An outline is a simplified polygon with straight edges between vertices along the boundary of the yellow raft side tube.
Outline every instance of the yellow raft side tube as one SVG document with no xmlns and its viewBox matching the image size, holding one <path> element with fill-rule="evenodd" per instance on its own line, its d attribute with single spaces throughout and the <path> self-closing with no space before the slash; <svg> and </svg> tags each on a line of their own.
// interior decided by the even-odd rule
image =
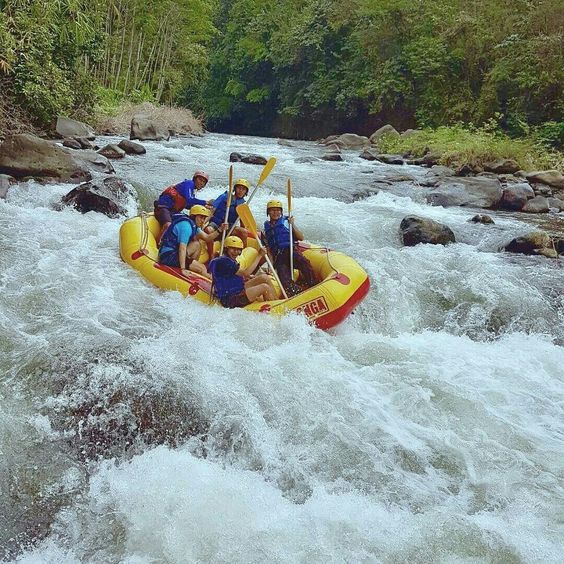
<svg viewBox="0 0 564 564">
<path fill-rule="evenodd" d="M 319 328 L 328 329 L 340 323 L 368 293 L 370 285 L 368 275 L 356 261 L 347 255 L 322 247 L 300 242 L 298 247 L 311 264 L 319 283 L 303 292 L 290 298 L 250 304 L 243 309 L 278 315 L 283 315 L 291 311 L 302 313 Z M 153 215 L 144 213 L 139 216 L 126 220 L 120 228 L 120 254 L 123 260 L 137 270 L 145 278 L 157 287 L 168 290 L 175 290 L 205 303 L 218 302 L 210 298 L 211 280 L 192 272 L 187 276 L 182 275 L 179 269 L 158 264 L 158 250 L 156 239 L 160 231 L 160 225 Z M 258 251 L 249 245 L 238 258 L 243 268 L 253 260 Z M 208 261 L 207 246 L 201 241 L 202 252 L 199 260 L 204 264 Z M 250 245 L 256 244 L 253 239 L 249 239 Z M 279 289 L 274 281 L 279 295 Z"/>
</svg>

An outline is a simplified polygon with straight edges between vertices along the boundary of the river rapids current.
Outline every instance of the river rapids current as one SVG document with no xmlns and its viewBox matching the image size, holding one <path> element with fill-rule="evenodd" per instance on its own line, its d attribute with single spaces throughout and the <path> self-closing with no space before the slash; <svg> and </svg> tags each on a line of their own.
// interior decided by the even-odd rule
<svg viewBox="0 0 564 564">
<path fill-rule="evenodd" d="M 344 323 L 328 333 L 314 328 L 299 314 L 280 318 L 210 306 L 153 287 L 119 259 L 118 245 L 119 219 L 53 207 L 73 186 L 27 182 L 11 188 L 0 212 L 0 559 L 28 563 L 228 563 L 555 563 L 564 561 L 564 272 L 561 261 L 496 252 L 501 245 L 532 228 L 524 214 L 492 213 L 496 225 L 469 224 L 473 209 L 430 207 L 416 197 L 417 186 L 406 186 L 405 196 L 370 192 L 373 174 L 393 167 L 361 160 L 356 152 L 346 153 L 342 164 L 310 159 L 322 151 L 310 141 L 281 146 L 273 139 L 211 134 L 200 137 L 146 143 L 147 154 L 114 162 L 118 175 L 134 185 L 145 210 L 164 187 L 203 167 L 212 177 L 202 196 L 211 199 L 226 189 L 229 153 L 236 151 L 277 157 L 277 165 L 250 205 L 256 217 L 262 220 L 267 199 L 285 197 L 286 178 L 293 179 L 295 220 L 308 239 L 352 255 L 367 271 L 373 284 L 367 298 Z M 402 218 L 412 213 L 445 222 L 456 233 L 456 245 L 403 247 L 397 229 Z M 256 182 L 263 167 L 235 163 L 235 175 Z M 412 175 L 424 175 L 423 168 L 404 166 Z"/>
</svg>

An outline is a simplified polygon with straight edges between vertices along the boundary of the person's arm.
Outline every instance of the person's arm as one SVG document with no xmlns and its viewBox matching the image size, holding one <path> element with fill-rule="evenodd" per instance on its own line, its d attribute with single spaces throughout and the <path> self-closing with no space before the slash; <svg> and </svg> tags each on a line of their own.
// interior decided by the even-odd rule
<svg viewBox="0 0 564 564">
<path fill-rule="evenodd" d="M 179 262 L 180 268 L 183 274 L 186 275 L 187 271 L 186 263 L 187 249 L 187 245 L 184 243 L 180 243 L 179 246 Z"/>
<path fill-rule="evenodd" d="M 293 237 L 295 241 L 302 241 L 304 238 L 303 234 L 295 225 L 293 216 L 288 216 L 288 221 L 293 231 Z"/>
<path fill-rule="evenodd" d="M 206 242 L 211 242 L 218 238 L 219 235 L 228 228 L 228 224 L 222 223 L 219 227 L 217 231 L 215 230 L 211 233 L 206 233 L 200 230 L 196 236 L 200 239 Z"/>
</svg>

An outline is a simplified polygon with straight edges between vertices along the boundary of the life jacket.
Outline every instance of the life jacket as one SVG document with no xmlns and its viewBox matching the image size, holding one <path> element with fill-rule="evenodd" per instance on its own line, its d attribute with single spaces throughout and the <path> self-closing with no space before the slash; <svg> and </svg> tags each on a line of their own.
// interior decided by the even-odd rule
<svg viewBox="0 0 564 564">
<path fill-rule="evenodd" d="M 230 261 L 236 263 L 230 257 L 223 255 L 212 260 L 209 265 L 209 270 L 212 275 L 215 295 L 219 298 L 222 303 L 230 296 L 235 295 L 244 290 L 244 282 L 241 276 L 234 274 L 219 276 L 216 274 L 220 266 L 221 262 Z"/>
<path fill-rule="evenodd" d="M 182 213 L 172 215 L 172 222 L 163 235 L 160 242 L 160 248 L 162 249 L 167 248 L 172 249 L 178 252 L 179 243 L 178 239 L 176 235 L 173 231 L 174 226 L 184 221 L 188 221 L 191 226 L 193 234 L 192 236 L 197 233 L 198 228 L 193 220 L 188 216 Z"/>
<path fill-rule="evenodd" d="M 219 225 L 223 223 L 225 219 L 225 213 L 227 205 L 227 200 L 228 196 L 226 192 L 216 200 L 213 204 L 218 204 L 211 219 L 212 222 L 219 226 Z M 228 216 L 228 223 L 233 224 L 237 219 L 238 215 L 236 211 L 236 207 L 241 204 L 245 203 L 245 198 L 239 198 L 239 199 L 232 197 L 231 203 Z M 221 201 L 217 201 L 221 198 Z"/>
<path fill-rule="evenodd" d="M 264 226 L 264 230 L 268 247 L 274 253 L 276 253 L 282 249 L 290 247 L 290 226 L 287 216 L 282 216 L 273 224 L 269 221 L 265 221 Z"/>
<path fill-rule="evenodd" d="M 176 185 L 171 185 L 162 192 L 161 196 L 168 196 L 172 199 L 173 203 L 173 208 L 172 208 L 174 212 L 179 212 L 185 208 L 187 203 L 186 199 L 182 196 L 178 190 L 177 191 Z M 159 200 L 160 203 L 160 197 Z"/>
</svg>

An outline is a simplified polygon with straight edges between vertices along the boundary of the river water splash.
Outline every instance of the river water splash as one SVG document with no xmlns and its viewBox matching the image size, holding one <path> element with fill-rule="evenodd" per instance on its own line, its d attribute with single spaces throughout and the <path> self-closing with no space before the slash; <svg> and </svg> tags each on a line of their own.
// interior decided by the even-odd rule
<svg viewBox="0 0 564 564">
<path fill-rule="evenodd" d="M 11 189 L 6 201 L 0 201 L 0 493 L 0 558 L 22 562 L 461 562 L 561 562 L 563 553 L 564 351 L 564 275 L 559 261 L 497 253 L 498 246 L 531 229 L 520 215 L 495 214 L 495 226 L 468 224 L 471 210 L 429 207 L 414 198 L 381 192 L 358 200 L 352 195 L 372 190 L 371 176 L 390 167 L 360 160 L 356 153 L 346 153 L 343 164 L 312 160 L 322 149 L 306 141 L 283 147 L 270 139 L 210 134 L 202 137 L 147 144 L 147 155 L 116 162 L 117 174 L 134 184 L 146 209 L 161 189 L 203 167 L 212 177 L 202 196 L 211 199 L 226 188 L 228 157 L 233 150 L 278 157 L 278 164 L 250 205 L 259 221 L 268 198 L 284 198 L 286 177 L 293 178 L 295 219 L 310 240 L 345 252 L 359 261 L 371 276 L 372 291 L 352 316 L 330 333 L 320 332 L 298 315 L 275 319 L 243 311 L 214 308 L 153 288 L 118 258 L 119 219 L 52 208 L 71 186 L 27 183 Z M 447 223 L 457 235 L 457 245 L 402 248 L 397 230 L 402 217 L 415 213 Z M 256 182 L 262 167 L 235 163 L 235 175 Z M 402 167 L 417 177 L 425 172 L 415 167 Z"/>
</svg>

